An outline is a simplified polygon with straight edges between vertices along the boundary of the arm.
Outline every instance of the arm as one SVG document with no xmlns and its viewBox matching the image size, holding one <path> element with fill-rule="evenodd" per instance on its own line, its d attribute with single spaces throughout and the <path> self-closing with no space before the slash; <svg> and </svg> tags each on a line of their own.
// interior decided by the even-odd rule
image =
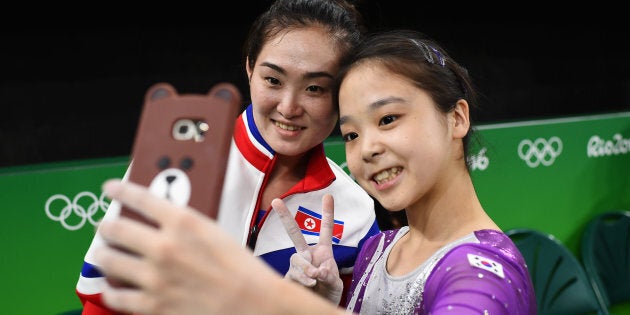
<svg viewBox="0 0 630 315">
<path fill-rule="evenodd" d="M 467 243 L 456 247 L 446 254 L 434 268 L 426 281 L 424 293 L 424 301 L 426 310 L 433 314 L 482 314 L 485 310 L 490 314 L 535 314 L 535 305 L 530 305 L 529 298 L 533 291 L 528 280 L 528 273 L 523 271 L 515 261 L 498 248 L 480 244 Z"/>
<path fill-rule="evenodd" d="M 102 235 L 107 245 L 96 251 L 95 258 L 104 274 L 134 284 L 135 288 L 128 288 L 105 286 L 102 295 L 105 304 L 117 310 L 145 314 L 172 314 L 183 315 L 219 313 L 252 314 L 346 314 L 341 309 L 291 281 L 286 281 L 262 261 L 240 246 L 212 220 L 190 208 L 177 206 L 164 199 L 153 196 L 144 188 L 135 184 L 110 181 L 103 186 L 107 194 L 158 223 L 158 228 L 122 217 L 102 223 L 100 227 Z M 117 249 L 121 247 L 137 255 Z"/>
</svg>

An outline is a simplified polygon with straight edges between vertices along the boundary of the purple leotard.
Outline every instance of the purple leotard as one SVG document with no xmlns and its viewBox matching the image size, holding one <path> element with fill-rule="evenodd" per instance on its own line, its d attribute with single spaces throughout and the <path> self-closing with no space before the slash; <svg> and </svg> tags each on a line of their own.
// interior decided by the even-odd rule
<svg viewBox="0 0 630 315">
<path fill-rule="evenodd" d="M 372 237 L 364 244 L 355 264 L 353 279 L 348 298 L 348 310 L 359 313 L 432 314 L 483 314 L 536 315 L 535 292 L 524 260 L 517 248 L 506 234 L 493 230 L 484 230 L 476 231 L 467 237 L 445 246 L 410 274 L 398 277 L 388 275 L 383 267 L 392 245 L 407 232 L 407 226 L 401 229 L 386 231 Z"/>
</svg>

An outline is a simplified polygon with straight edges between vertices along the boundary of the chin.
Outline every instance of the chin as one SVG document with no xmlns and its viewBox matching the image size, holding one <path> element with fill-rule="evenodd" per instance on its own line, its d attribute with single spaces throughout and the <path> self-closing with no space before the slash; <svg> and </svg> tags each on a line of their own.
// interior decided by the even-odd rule
<svg viewBox="0 0 630 315">
<path fill-rule="evenodd" d="M 395 212 L 403 210 L 406 206 L 400 202 L 399 198 L 389 198 L 381 196 L 380 197 L 377 195 L 373 195 L 379 202 L 383 208 L 387 209 L 389 211 Z"/>
<path fill-rule="evenodd" d="M 294 157 L 299 156 L 303 154 L 309 150 L 311 148 L 305 148 L 297 147 L 294 145 L 285 145 L 287 146 L 282 146 L 277 149 L 277 151 L 274 147 L 274 149 L 278 155 L 286 156 L 290 156 Z"/>
</svg>

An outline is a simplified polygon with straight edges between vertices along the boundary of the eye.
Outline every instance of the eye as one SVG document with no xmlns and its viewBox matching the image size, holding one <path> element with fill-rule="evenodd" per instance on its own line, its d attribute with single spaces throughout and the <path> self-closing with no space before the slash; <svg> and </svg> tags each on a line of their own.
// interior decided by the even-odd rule
<svg viewBox="0 0 630 315">
<path fill-rule="evenodd" d="M 166 156 L 162 156 L 157 162 L 157 165 L 158 169 L 162 169 L 161 170 L 165 169 L 169 167 L 171 163 L 170 159 Z"/>
<path fill-rule="evenodd" d="M 192 168 L 193 164 L 193 160 L 191 158 L 187 157 L 180 161 L 180 168 L 185 171 L 191 168 Z"/>
<path fill-rule="evenodd" d="M 349 142 L 358 137 L 358 134 L 353 132 L 349 132 L 351 133 L 342 134 L 342 138 L 344 141 L 345 142 Z"/>
<path fill-rule="evenodd" d="M 392 123 L 399 118 L 397 117 L 399 116 L 391 115 L 386 115 L 379 121 L 379 125 L 387 125 Z"/>
<path fill-rule="evenodd" d="M 271 85 L 280 85 L 280 80 L 276 79 L 278 78 L 270 77 L 266 77 L 264 78 L 267 83 Z"/>
<path fill-rule="evenodd" d="M 323 92 L 324 90 L 324 88 L 320 86 L 314 85 L 310 85 L 312 86 L 308 86 L 306 90 L 310 92 Z"/>
</svg>

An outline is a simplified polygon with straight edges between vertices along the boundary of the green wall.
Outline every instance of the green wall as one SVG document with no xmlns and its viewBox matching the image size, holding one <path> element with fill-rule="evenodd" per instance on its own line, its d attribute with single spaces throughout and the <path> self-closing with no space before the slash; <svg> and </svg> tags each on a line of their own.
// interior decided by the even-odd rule
<svg viewBox="0 0 630 315">
<path fill-rule="evenodd" d="M 100 186 L 107 178 L 121 177 L 126 168 L 127 158 L 83 161 L 0 169 L 0 198 L 3 208 L 0 215 L 0 236 L 3 255 L 0 259 L 1 289 L 0 309 L 3 314 L 21 315 L 44 314 L 58 314 L 64 311 L 81 308 L 81 304 L 75 293 L 75 287 L 82 265 L 84 255 L 92 238 L 95 228 L 93 224 L 103 216 L 107 204 L 98 202 L 102 197 Z"/>
<path fill-rule="evenodd" d="M 474 144 L 470 152 L 474 154 L 472 174 L 479 197 L 486 210 L 504 230 L 516 227 L 531 227 L 553 234 L 577 254 L 580 235 L 586 221 L 596 213 L 614 209 L 630 209 L 630 111 L 621 113 L 479 126 L 477 132 L 480 142 Z M 100 186 L 106 179 L 122 176 L 127 166 L 127 157 L 77 161 L 0 169 L 0 198 L 3 202 L 0 223 L 3 256 L 0 260 L 2 295 L 0 309 L 9 314 L 58 314 L 81 306 L 74 289 L 85 253 L 94 233 L 94 223 L 103 216 L 108 200 L 102 198 Z M 326 153 L 343 167 L 345 161 L 343 142 L 337 138 L 330 138 L 326 143 Z M 519 155 L 519 147 L 522 156 L 529 157 L 526 162 Z"/>
</svg>

